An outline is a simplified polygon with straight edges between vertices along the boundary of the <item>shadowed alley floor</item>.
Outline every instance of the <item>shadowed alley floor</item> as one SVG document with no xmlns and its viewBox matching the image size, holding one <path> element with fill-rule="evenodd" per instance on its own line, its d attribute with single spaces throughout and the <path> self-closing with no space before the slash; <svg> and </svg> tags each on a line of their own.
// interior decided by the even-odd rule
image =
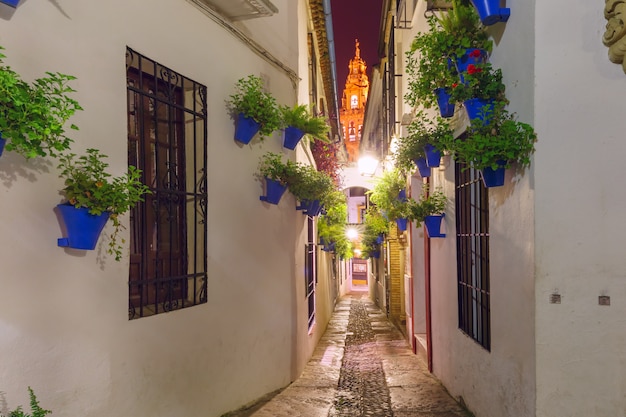
<svg viewBox="0 0 626 417">
<path fill-rule="evenodd" d="M 412 351 L 400 332 L 388 320 L 383 312 L 368 298 L 367 293 L 354 293 L 342 298 L 337 305 L 327 329 L 308 364 L 299 378 L 282 391 L 270 395 L 248 408 L 227 414 L 223 417 L 354 417 L 361 416 L 384 417 L 465 417 L 469 416 L 437 380 L 429 373 L 424 364 Z"/>
</svg>

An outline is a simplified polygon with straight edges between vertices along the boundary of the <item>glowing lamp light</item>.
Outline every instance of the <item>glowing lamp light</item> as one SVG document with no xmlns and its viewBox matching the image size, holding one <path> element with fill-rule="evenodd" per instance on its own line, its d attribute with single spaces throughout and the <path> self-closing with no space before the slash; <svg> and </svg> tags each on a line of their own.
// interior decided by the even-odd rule
<svg viewBox="0 0 626 417">
<path fill-rule="evenodd" d="M 358 237 L 358 232 L 357 230 L 353 228 L 350 228 L 346 230 L 346 235 L 348 239 L 353 240 L 357 239 Z"/>
<path fill-rule="evenodd" d="M 366 176 L 373 176 L 375 173 L 379 163 L 378 159 L 377 159 L 372 156 L 366 155 L 358 159 L 358 170 L 361 175 Z"/>
</svg>

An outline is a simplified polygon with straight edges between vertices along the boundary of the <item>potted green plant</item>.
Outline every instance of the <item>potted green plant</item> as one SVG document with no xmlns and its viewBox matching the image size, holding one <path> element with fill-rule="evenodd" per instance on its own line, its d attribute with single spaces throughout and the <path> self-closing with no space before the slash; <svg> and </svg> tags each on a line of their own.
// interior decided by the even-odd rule
<svg viewBox="0 0 626 417">
<path fill-rule="evenodd" d="M 429 32 L 421 32 L 414 38 L 411 48 L 406 55 L 407 60 L 406 67 L 409 75 L 408 92 L 405 96 L 406 102 L 413 106 L 421 104 L 428 108 L 438 103 L 442 117 L 451 117 L 454 112 L 454 104 L 448 101 L 451 85 L 458 81 L 457 70 L 457 61 L 463 65 L 468 60 L 466 52 L 470 49 L 480 49 L 485 56 L 491 51 L 492 43 L 488 36 L 481 26 L 478 16 L 474 8 L 458 0 L 454 0 L 452 9 L 440 17 L 433 15 L 428 18 Z"/>
<path fill-rule="evenodd" d="M 325 119 L 321 117 L 312 116 L 305 105 L 296 105 L 292 107 L 284 106 L 279 107 L 282 118 L 282 126 L 284 130 L 283 147 L 293 150 L 304 135 L 308 135 L 324 142 L 329 142 L 328 133 L 330 129 Z"/>
<path fill-rule="evenodd" d="M 440 231 L 441 224 L 442 220 L 445 215 L 444 211 L 447 202 L 447 198 L 441 188 L 429 193 L 429 189 L 426 185 L 422 190 L 422 192 L 418 201 L 410 201 L 409 206 L 410 214 L 409 218 L 419 224 L 424 221 L 429 237 L 446 237 Z"/>
<path fill-rule="evenodd" d="M 377 210 L 372 207 L 369 207 L 364 216 L 364 229 L 363 236 L 361 240 L 362 251 L 372 257 L 376 257 L 380 250 L 380 246 L 384 240 L 384 235 L 389 232 L 389 221 Z"/>
<path fill-rule="evenodd" d="M 261 78 L 250 74 L 248 77 L 239 79 L 236 84 L 234 94 L 230 95 L 227 106 L 236 119 L 235 139 L 245 144 L 249 143 L 258 131 L 261 140 L 270 135 L 281 127 L 281 116 L 279 108 L 275 98 L 269 93 L 264 91 L 263 82 Z"/>
<path fill-rule="evenodd" d="M 396 166 L 405 172 L 410 172 L 413 168 L 413 164 L 417 165 L 421 176 L 426 177 L 430 176 L 430 167 L 438 167 L 440 163 L 441 152 L 445 151 L 445 144 L 452 135 L 452 131 L 447 121 L 439 116 L 434 119 L 430 118 L 421 110 L 416 115 L 408 127 L 408 136 L 400 138 L 394 156 Z"/>
<path fill-rule="evenodd" d="M 479 64 L 469 64 L 461 82 L 453 84 L 451 91 L 450 100 L 456 102 L 463 102 L 470 119 L 481 118 L 484 120 L 484 115 L 490 112 L 494 102 L 498 101 L 502 102 L 506 102 L 505 91 L 505 86 L 502 81 L 502 73 L 500 69 L 494 69 L 490 63 L 483 63 Z"/>
<path fill-rule="evenodd" d="M 537 139 L 536 133 L 531 125 L 516 120 L 516 116 L 505 109 L 505 102 L 496 102 L 493 111 L 488 117 L 487 121 L 476 119 L 472 120 L 465 136 L 454 138 L 446 144 L 453 157 L 457 160 L 481 171 L 483 181 L 487 187 L 504 185 L 504 170 L 514 164 L 523 168 L 530 165 L 530 158 L 535 149 L 534 144 Z"/>
<path fill-rule="evenodd" d="M 289 161 L 283 162 L 281 155 L 272 152 L 268 152 L 260 157 L 259 172 L 260 176 L 265 179 L 266 187 L 266 191 L 265 195 L 260 197 L 260 200 L 265 201 L 271 204 L 278 204 L 284 193 L 287 189 L 289 181 L 296 173 L 297 166 L 295 162 Z"/>
<path fill-rule="evenodd" d="M 395 167 L 395 169 L 384 172 L 382 176 L 377 179 L 373 188 L 367 192 L 371 201 L 381 213 L 390 220 L 395 220 L 400 230 L 402 231 L 406 230 L 406 223 L 409 213 L 406 198 L 401 197 L 406 188 L 407 183 L 406 174 L 401 170 Z"/>
<path fill-rule="evenodd" d="M 141 171 L 133 166 L 128 166 L 128 172 L 122 176 L 114 177 L 105 170 L 109 166 L 104 160 L 108 157 L 96 149 L 87 149 L 86 154 L 79 157 L 75 154 L 64 154 L 59 156 L 60 177 L 64 179 L 64 187 L 62 191 L 66 198 L 66 202 L 57 206 L 60 211 L 66 226 L 68 237 L 59 239 L 58 246 L 89 250 L 94 249 L 101 231 L 108 220 L 113 222 L 114 231 L 110 236 L 109 246 L 107 250 L 109 254 L 115 255 L 115 260 L 120 261 L 122 254 L 121 245 L 125 241 L 118 236 L 123 227 L 119 221 L 119 217 L 134 207 L 138 202 L 143 201 L 144 194 L 151 193 L 150 188 L 141 182 Z M 93 224 L 93 229 L 88 229 Z"/>
<path fill-rule="evenodd" d="M 324 247 L 323 251 L 333 251 L 345 259 L 351 257 L 351 245 L 346 236 L 345 231 L 347 220 L 347 199 L 345 194 L 337 189 L 331 192 L 326 200 L 323 214 L 317 222 L 317 228 L 319 240 Z"/>
<path fill-rule="evenodd" d="M 289 181 L 288 186 L 289 191 L 300 201 L 300 205 L 296 208 L 303 210 L 304 214 L 315 216 L 319 215 L 325 205 L 332 197 L 331 193 L 336 189 L 333 181 L 331 177 L 325 173 L 318 171 L 314 166 L 300 163 L 296 163 L 295 173 Z"/>
<path fill-rule="evenodd" d="M 69 94 L 76 91 L 68 85 L 75 77 L 59 73 L 46 72 L 46 77 L 38 78 L 31 84 L 21 79 L 19 75 L 8 66 L 0 65 L 0 155 L 3 147 L 10 151 L 14 151 L 27 158 L 50 155 L 55 156 L 60 152 L 69 149 L 72 140 L 66 135 L 65 126 L 68 119 L 77 111 L 82 109 L 76 100 L 72 99 Z M 77 130 L 76 125 L 72 124 L 68 128 Z M 0 52 L 0 64 L 5 56 Z"/>
<path fill-rule="evenodd" d="M 40 405 L 31 387 L 28 387 L 28 389 L 30 400 L 30 406 L 32 414 L 25 413 L 20 405 L 12 411 L 10 411 L 7 417 L 44 417 L 48 414 L 53 413 L 49 410 L 43 409 Z"/>
</svg>

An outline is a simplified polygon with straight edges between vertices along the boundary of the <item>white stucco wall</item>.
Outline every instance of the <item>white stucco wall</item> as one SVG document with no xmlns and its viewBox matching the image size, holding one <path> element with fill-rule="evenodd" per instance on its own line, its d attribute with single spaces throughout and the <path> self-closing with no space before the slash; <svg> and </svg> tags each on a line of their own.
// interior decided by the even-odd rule
<svg viewBox="0 0 626 417">
<path fill-rule="evenodd" d="M 303 302 L 303 233 L 306 217 L 294 210 L 295 200 L 287 193 L 276 207 L 259 202 L 263 186 L 254 176 L 260 155 L 267 151 L 282 152 L 294 159 L 295 152 L 282 150 L 279 135 L 243 146 L 233 142 L 234 126 L 224 105 L 237 79 L 253 74 L 267 77 L 271 91 L 281 104 L 294 104 L 299 95 L 286 74 L 252 52 L 244 44 L 184 0 L 109 1 L 105 2 L 24 0 L 16 10 L 0 4 L 0 45 L 5 46 L 6 63 L 29 81 L 48 71 L 58 71 L 79 77 L 71 84 L 77 91 L 75 97 L 85 109 L 70 120 L 81 128 L 73 134 L 75 153 L 94 146 L 108 154 L 112 172 L 123 173 L 127 159 L 125 50 L 126 46 L 208 87 L 209 204 L 208 209 L 208 304 L 137 320 L 128 321 L 128 258 L 117 263 L 99 246 L 96 251 L 69 251 L 55 246 L 61 230 L 52 208 L 62 200 L 58 191 L 62 186 L 54 165 L 41 160 L 28 162 L 8 151 L 0 158 L 0 209 L 4 220 L 0 222 L 0 262 L 0 387 L 10 408 L 28 404 L 26 387 L 31 385 L 44 407 L 53 410 L 55 416 L 217 416 L 289 383 L 299 374 L 319 333 L 301 338 Z M 237 24 L 295 71 L 300 67 L 296 52 L 301 46 L 302 1 L 273 0 L 280 12 L 272 17 Z M 322 305 L 330 309 L 327 295 Z"/>
<path fill-rule="evenodd" d="M 536 127 L 540 135 L 535 162 L 536 261 L 537 345 L 537 416 L 626 416 L 626 288 L 624 277 L 626 265 L 623 249 L 626 245 L 626 226 L 622 214 L 626 198 L 626 189 L 619 183 L 624 171 L 624 135 L 626 120 L 623 115 L 623 94 L 626 89 L 626 77 L 620 65 L 609 62 L 602 40 L 606 22 L 603 15 L 604 2 L 583 2 L 572 8 L 569 2 L 560 0 L 552 2 L 536 2 L 536 82 L 535 113 Z M 568 27 L 556 26 L 554 17 L 568 9 Z M 610 296 L 611 306 L 597 305 L 600 295 Z M 549 304 L 550 294 L 561 294 L 561 304 Z"/>
</svg>

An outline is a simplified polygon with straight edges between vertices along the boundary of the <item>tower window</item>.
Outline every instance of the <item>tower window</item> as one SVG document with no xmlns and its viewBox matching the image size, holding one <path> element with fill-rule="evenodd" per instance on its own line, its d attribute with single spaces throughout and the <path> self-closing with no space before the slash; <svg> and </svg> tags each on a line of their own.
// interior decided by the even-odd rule
<svg viewBox="0 0 626 417">
<path fill-rule="evenodd" d="M 358 99 L 357 95 L 352 95 L 351 98 L 351 109 L 356 109 L 358 106 Z"/>
</svg>

